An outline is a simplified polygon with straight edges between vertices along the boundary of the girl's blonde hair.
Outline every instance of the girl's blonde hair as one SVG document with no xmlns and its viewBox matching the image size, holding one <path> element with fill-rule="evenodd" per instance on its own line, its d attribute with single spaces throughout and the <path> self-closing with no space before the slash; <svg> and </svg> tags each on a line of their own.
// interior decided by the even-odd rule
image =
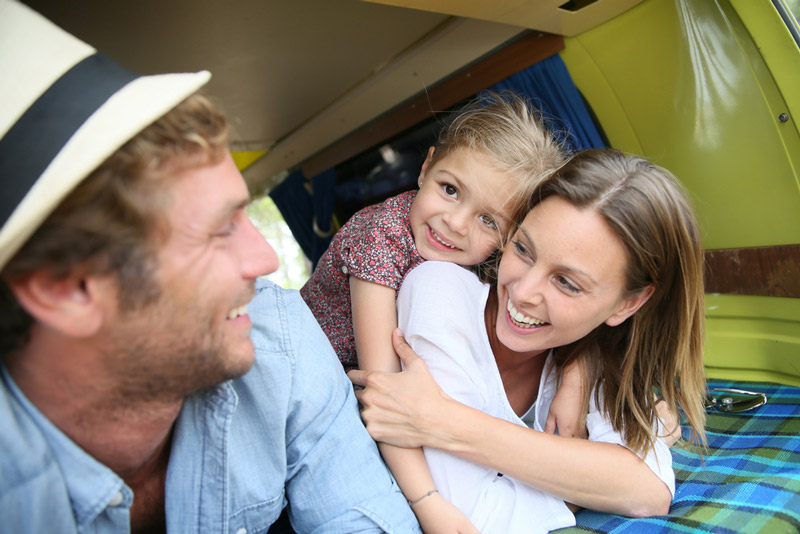
<svg viewBox="0 0 800 534">
<path fill-rule="evenodd" d="M 561 142 L 548 127 L 540 111 L 527 99 L 511 91 L 495 92 L 486 91 L 457 112 L 443 128 L 436 142 L 430 165 L 454 151 L 464 149 L 478 152 L 488 157 L 490 166 L 512 178 L 513 189 L 508 192 L 507 214 L 512 223 L 508 235 L 500 235 L 501 246 L 509 237 L 515 226 L 526 214 L 528 201 L 539 184 L 564 164 L 567 158 L 566 150 Z M 497 258 L 496 254 L 474 269 L 484 280 L 492 281 L 496 268 Z M 490 189 L 495 184 L 486 184 Z"/>
<path fill-rule="evenodd" d="M 642 158 L 611 150 L 589 150 L 577 154 L 555 175 L 540 186 L 531 198 L 531 208 L 551 196 L 561 197 L 580 209 L 593 211 L 600 215 L 627 251 L 627 292 L 633 296 L 652 284 L 654 291 L 649 300 L 632 316 L 619 326 L 613 327 L 603 324 L 583 339 L 555 351 L 560 366 L 579 359 L 587 371 L 588 381 L 599 385 L 597 403 L 633 450 L 642 451 L 653 445 L 657 401 L 662 398 L 676 416 L 680 407 L 693 431 L 695 440 L 705 444 L 705 415 L 704 402 L 706 387 L 703 353 L 704 315 L 703 255 L 698 224 L 685 191 L 670 172 Z"/>
</svg>

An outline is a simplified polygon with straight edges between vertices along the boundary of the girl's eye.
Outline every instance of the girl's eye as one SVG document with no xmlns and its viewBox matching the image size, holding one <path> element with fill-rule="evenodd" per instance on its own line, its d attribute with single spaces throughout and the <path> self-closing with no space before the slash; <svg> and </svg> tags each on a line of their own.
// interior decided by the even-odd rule
<svg viewBox="0 0 800 534">
<path fill-rule="evenodd" d="M 489 228 L 493 230 L 499 229 L 498 225 L 494 218 L 489 215 L 484 214 L 479 216 L 480 222 Z"/>
<path fill-rule="evenodd" d="M 445 184 L 441 187 L 446 195 L 455 198 L 457 198 L 458 194 L 458 190 L 453 186 L 449 184 Z"/>
<path fill-rule="evenodd" d="M 561 275 L 556 276 L 556 280 L 560 287 L 571 293 L 576 294 L 580 293 L 581 289 L 572 284 L 569 279 Z"/>
</svg>

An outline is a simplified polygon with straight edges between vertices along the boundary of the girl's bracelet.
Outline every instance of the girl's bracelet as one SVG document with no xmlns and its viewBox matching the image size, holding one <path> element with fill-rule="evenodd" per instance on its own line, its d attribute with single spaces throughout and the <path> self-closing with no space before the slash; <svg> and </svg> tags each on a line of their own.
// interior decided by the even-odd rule
<svg viewBox="0 0 800 534">
<path fill-rule="evenodd" d="M 436 493 L 438 493 L 438 490 L 434 489 L 432 489 L 417 499 L 413 501 L 408 501 L 409 506 L 412 507 L 420 502 L 426 498 Z"/>
</svg>

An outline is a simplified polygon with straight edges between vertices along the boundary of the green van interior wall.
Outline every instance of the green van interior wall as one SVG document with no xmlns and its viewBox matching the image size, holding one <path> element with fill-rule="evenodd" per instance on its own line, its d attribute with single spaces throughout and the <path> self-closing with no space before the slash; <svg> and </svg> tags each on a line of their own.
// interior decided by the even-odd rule
<svg viewBox="0 0 800 534">
<path fill-rule="evenodd" d="M 613 147 L 642 155 L 674 172 L 691 192 L 703 227 L 705 249 L 718 249 L 800 244 L 800 137 L 796 120 L 800 119 L 800 51 L 770 1 L 647 0 L 611 21 L 567 40 L 561 54 L 576 83 L 592 107 Z M 706 366 L 709 377 L 772 381 L 800 386 L 800 299 L 707 294 Z M 787 113 L 789 121 L 778 120 L 780 113 Z"/>
</svg>

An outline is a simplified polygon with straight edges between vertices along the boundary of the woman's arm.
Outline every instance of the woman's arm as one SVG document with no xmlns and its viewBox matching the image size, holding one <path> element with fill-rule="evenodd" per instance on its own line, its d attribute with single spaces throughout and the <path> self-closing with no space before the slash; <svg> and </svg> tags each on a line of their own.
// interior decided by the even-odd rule
<svg viewBox="0 0 800 534">
<path fill-rule="evenodd" d="M 353 371 L 349 375 L 353 383 L 367 387 L 356 394 L 364 407 L 362 416 L 373 438 L 399 446 L 439 448 L 510 475 L 535 487 L 586 508 L 632 516 L 667 514 L 672 495 L 665 483 L 636 455 L 620 445 L 556 436 L 528 429 L 487 415 L 453 400 L 438 387 L 422 361 L 413 352 L 399 333 L 394 336 L 395 350 L 405 363 L 406 371 L 392 375 Z"/>
<path fill-rule="evenodd" d="M 400 371 L 400 361 L 395 353 L 391 340 L 391 334 L 398 324 L 395 308 L 395 289 L 350 277 L 352 312 L 359 368 L 366 371 L 380 371 L 395 373 Z M 431 490 L 435 488 L 421 447 L 403 448 L 379 442 L 380 452 L 407 499 L 411 502 L 415 502 Z M 424 498 L 412 507 L 425 533 L 478 533 L 463 513 L 438 495 L 434 494 Z"/>
</svg>

